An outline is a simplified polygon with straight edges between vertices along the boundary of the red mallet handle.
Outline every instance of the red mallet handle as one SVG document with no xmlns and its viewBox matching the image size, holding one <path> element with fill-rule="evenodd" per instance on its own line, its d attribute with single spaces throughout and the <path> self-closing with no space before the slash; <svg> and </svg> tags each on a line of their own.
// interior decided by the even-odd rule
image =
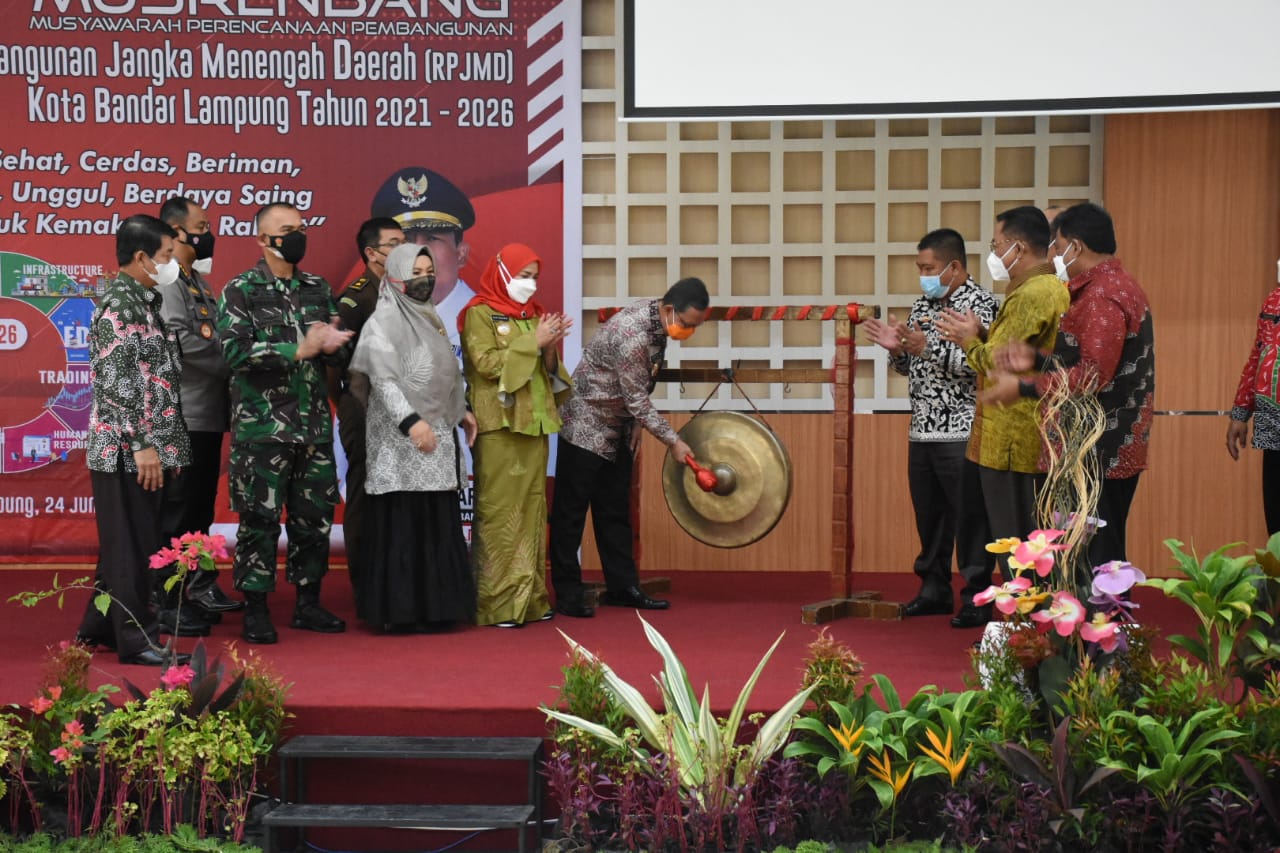
<svg viewBox="0 0 1280 853">
<path fill-rule="evenodd" d="M 710 492 L 716 488 L 718 484 L 717 476 L 711 471 L 700 466 L 692 455 L 687 455 L 684 461 L 695 473 L 695 478 L 698 486 L 705 492 Z"/>
</svg>

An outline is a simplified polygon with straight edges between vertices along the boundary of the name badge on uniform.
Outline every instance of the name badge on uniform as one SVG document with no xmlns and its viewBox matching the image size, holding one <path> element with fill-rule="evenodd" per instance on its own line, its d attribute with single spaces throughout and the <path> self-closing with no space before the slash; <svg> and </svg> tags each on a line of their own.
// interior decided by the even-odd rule
<svg viewBox="0 0 1280 853">
<path fill-rule="evenodd" d="M 210 339 L 213 337 L 214 331 L 212 323 L 208 322 L 202 322 L 200 325 L 200 333 L 203 338 Z"/>
</svg>

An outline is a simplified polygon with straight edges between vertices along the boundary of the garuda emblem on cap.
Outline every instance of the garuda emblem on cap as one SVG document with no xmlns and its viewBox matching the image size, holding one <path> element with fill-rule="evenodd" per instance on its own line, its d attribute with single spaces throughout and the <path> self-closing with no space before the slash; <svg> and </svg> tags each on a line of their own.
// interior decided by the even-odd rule
<svg viewBox="0 0 1280 853">
<path fill-rule="evenodd" d="M 397 188 L 405 205 L 411 208 L 416 208 L 424 202 L 428 186 L 428 180 L 425 174 L 415 179 L 398 178 Z"/>
</svg>

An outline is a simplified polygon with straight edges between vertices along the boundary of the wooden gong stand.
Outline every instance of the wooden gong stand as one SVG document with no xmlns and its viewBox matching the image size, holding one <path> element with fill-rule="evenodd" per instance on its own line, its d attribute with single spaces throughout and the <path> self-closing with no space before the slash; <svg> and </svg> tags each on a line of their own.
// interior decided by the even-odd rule
<svg viewBox="0 0 1280 853">
<path fill-rule="evenodd" d="M 851 331 L 864 320 L 879 316 L 879 309 L 854 302 L 841 306 L 770 306 L 766 307 L 712 306 L 705 322 L 742 321 L 829 321 L 835 323 L 835 353 L 832 368 L 670 368 L 657 371 L 656 381 L 687 383 L 736 383 L 833 384 L 832 519 L 832 547 L 829 568 L 830 598 L 802 606 L 802 623 L 819 624 L 846 617 L 900 620 L 902 604 L 883 601 L 879 591 L 855 591 L 853 573 L 855 534 L 853 507 L 853 415 L 856 345 Z M 670 589 L 670 578 L 654 577 L 641 583 L 646 592 L 658 592 Z M 599 309 L 599 318 L 602 323 L 620 309 Z"/>
</svg>

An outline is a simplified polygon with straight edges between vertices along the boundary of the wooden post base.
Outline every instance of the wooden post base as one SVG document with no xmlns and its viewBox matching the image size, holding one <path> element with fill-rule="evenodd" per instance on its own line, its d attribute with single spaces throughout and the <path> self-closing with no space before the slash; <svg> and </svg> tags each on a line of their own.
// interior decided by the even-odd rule
<svg viewBox="0 0 1280 853">
<path fill-rule="evenodd" d="M 852 593 L 848 598 L 834 598 L 802 606 L 802 624 L 812 625 L 822 624 L 843 618 L 857 618 L 884 621 L 897 621 L 902 619 L 903 603 L 883 601 L 880 591 L 861 591 Z"/>
</svg>

